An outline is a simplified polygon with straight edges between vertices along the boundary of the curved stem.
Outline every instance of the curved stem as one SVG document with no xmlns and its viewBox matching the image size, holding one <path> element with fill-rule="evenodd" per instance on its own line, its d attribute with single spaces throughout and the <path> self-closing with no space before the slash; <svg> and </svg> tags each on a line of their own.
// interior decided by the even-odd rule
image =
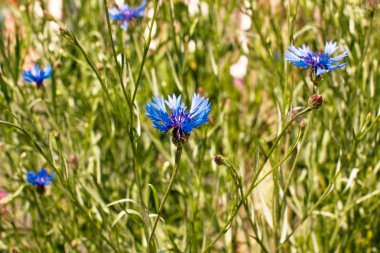
<svg viewBox="0 0 380 253">
<path fill-rule="evenodd" d="M 248 188 L 240 202 L 235 207 L 226 224 L 213 241 L 209 243 L 206 247 L 201 253 L 205 253 L 209 251 L 213 246 L 222 236 L 222 235 L 228 231 L 230 227 L 232 222 L 237 214 L 238 211 L 247 199 L 252 191 L 256 186 L 256 182 L 260 174 L 270 157 L 273 152 L 284 135 L 286 131 L 296 119 L 305 114 L 313 110 L 313 108 L 309 107 L 307 107 L 302 111 L 295 115 L 285 126 L 282 130 L 269 151 L 262 164 L 258 170 Z"/>
<path fill-rule="evenodd" d="M 180 160 L 182 152 L 182 147 L 178 147 L 176 153 L 174 170 L 170 179 L 169 184 L 166 190 L 162 200 L 160 204 L 156 219 L 153 225 L 152 230 L 149 237 L 148 242 L 148 246 L 150 249 L 151 245 L 152 239 L 159 220 L 162 213 L 163 208 L 168 197 L 174 182 L 176 176 L 178 172 Z"/>
</svg>

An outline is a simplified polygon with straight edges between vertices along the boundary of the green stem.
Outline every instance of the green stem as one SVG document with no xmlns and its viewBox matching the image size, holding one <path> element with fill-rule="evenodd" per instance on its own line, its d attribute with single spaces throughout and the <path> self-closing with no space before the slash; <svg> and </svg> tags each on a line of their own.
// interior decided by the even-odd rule
<svg viewBox="0 0 380 253">
<path fill-rule="evenodd" d="M 178 147 L 176 153 L 174 170 L 170 179 L 169 184 L 164 195 L 159 207 L 158 214 L 157 212 L 157 217 L 155 221 L 151 232 L 148 241 L 148 246 L 150 249 L 152 239 L 159 220 L 162 213 L 163 208 L 168 197 L 172 187 L 175 179 L 178 172 L 180 160 L 182 152 L 182 147 Z"/>
<path fill-rule="evenodd" d="M 150 24 L 148 37 L 146 42 L 145 43 L 142 61 L 140 66 L 138 76 L 136 81 L 135 84 L 136 85 L 133 93 L 131 101 L 131 105 L 133 106 L 136 96 L 137 90 L 139 86 L 142 74 L 142 73 L 145 63 L 151 40 L 152 31 L 153 29 L 154 23 L 156 19 L 158 6 L 158 0 L 156 0 L 154 6 L 153 16 Z"/>
<path fill-rule="evenodd" d="M 294 116 L 285 126 L 282 130 L 272 146 L 259 169 L 255 175 L 248 189 L 239 203 L 235 207 L 226 224 L 213 241 L 207 245 L 205 249 L 201 253 L 205 253 L 209 251 L 213 246 L 222 236 L 224 234 L 228 231 L 238 211 L 247 199 L 252 191 L 257 185 L 256 186 L 256 181 L 258 178 L 260 174 L 270 157 L 273 152 L 284 135 L 286 131 L 296 119 L 305 114 L 313 110 L 313 108 L 307 107 L 302 111 Z"/>
<path fill-rule="evenodd" d="M 270 170 L 262 177 L 255 183 L 254 188 L 256 187 L 263 181 L 273 172 L 283 163 L 288 159 L 295 149 L 297 145 L 298 144 L 302 134 L 302 131 L 300 131 L 296 140 L 296 141 L 286 155 L 283 159 L 279 162 Z"/>
<path fill-rule="evenodd" d="M 125 87 L 123 83 L 122 74 L 122 69 L 118 61 L 117 60 L 117 56 L 115 48 L 113 41 L 112 32 L 109 15 L 108 10 L 107 1 L 105 0 L 103 2 L 104 7 L 104 11 L 106 14 L 107 27 L 109 39 L 110 41 L 113 54 L 113 57 L 117 68 L 117 72 L 119 80 L 123 93 L 124 97 L 126 100 L 129 106 L 132 106 L 130 97 L 128 95 Z"/>
</svg>

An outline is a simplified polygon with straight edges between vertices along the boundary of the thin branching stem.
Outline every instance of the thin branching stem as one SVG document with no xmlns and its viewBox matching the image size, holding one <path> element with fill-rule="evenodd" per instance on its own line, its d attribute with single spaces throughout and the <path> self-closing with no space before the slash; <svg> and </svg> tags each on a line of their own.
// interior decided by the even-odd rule
<svg viewBox="0 0 380 253">
<path fill-rule="evenodd" d="M 213 246 L 221 237 L 224 234 L 228 231 L 232 223 L 240 208 L 244 203 L 247 199 L 252 191 L 257 185 L 256 186 L 256 181 L 258 178 L 260 174 L 270 157 L 287 130 L 297 118 L 298 118 L 314 109 L 313 108 L 307 107 L 302 111 L 297 114 L 293 117 L 291 119 L 285 126 L 280 133 L 269 151 L 262 164 L 255 175 L 243 197 L 239 203 L 234 207 L 233 211 L 230 215 L 230 216 L 222 230 L 219 233 L 205 248 L 202 252 L 208 252 Z"/>
<path fill-rule="evenodd" d="M 179 169 L 180 160 L 182 152 L 182 147 L 178 147 L 176 152 L 174 169 L 167 188 L 164 195 L 159 207 L 157 214 L 157 216 L 152 228 L 150 235 L 148 239 L 148 247 L 151 248 L 152 239 L 154 235 L 158 222 L 160 218 L 165 204 L 170 192 Z"/>
</svg>

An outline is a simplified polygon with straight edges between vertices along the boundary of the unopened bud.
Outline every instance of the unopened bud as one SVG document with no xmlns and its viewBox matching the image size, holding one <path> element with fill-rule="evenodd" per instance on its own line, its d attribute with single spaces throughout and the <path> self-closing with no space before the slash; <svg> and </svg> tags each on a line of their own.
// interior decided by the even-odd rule
<svg viewBox="0 0 380 253">
<path fill-rule="evenodd" d="M 217 165 L 226 165 L 226 163 L 227 165 L 226 160 L 223 156 L 219 155 L 215 155 L 214 160 Z"/>
<path fill-rule="evenodd" d="M 104 67 L 102 63 L 98 63 L 96 66 L 99 71 L 103 70 L 103 66 Z"/>
<path fill-rule="evenodd" d="M 70 42 L 74 44 L 77 44 L 77 42 L 74 35 L 72 33 L 69 29 L 61 26 L 60 25 L 59 30 L 61 35 Z"/>
<path fill-rule="evenodd" d="M 198 87 L 198 90 L 197 90 L 200 95 L 203 96 L 205 95 L 205 92 L 204 88 L 200 87 Z"/>
<path fill-rule="evenodd" d="M 70 160 L 70 164 L 71 164 L 73 168 L 77 168 L 78 164 L 78 160 L 76 155 L 71 155 Z"/>
<path fill-rule="evenodd" d="M 323 98 L 322 95 L 318 94 L 316 94 L 312 95 L 309 99 L 308 104 L 312 109 L 317 109 L 321 107 L 323 102 Z"/>
<path fill-rule="evenodd" d="M 55 130 L 53 131 L 53 135 L 55 139 L 59 139 L 59 132 Z"/>
<path fill-rule="evenodd" d="M 306 119 L 302 119 L 304 120 L 301 120 L 300 125 L 301 128 L 303 128 L 307 126 L 308 122 Z"/>
</svg>

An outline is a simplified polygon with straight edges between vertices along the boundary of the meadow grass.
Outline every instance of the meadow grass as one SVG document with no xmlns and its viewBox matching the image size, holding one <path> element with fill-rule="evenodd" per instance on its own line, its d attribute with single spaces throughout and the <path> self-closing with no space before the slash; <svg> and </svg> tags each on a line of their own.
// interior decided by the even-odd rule
<svg viewBox="0 0 380 253">
<path fill-rule="evenodd" d="M 331 1 L 293 0 L 285 1 L 257 1 L 219 0 L 212 1 L 148 0 L 144 17 L 130 22 L 127 31 L 109 17 L 108 9 L 116 5 L 110 0 L 16 1 L 7 0 L 0 3 L 0 206 L 0 251 L 8 252 L 380 252 L 380 79 L 380 22 L 378 1 L 335 0 Z M 144 107 L 156 96 L 182 95 L 182 100 L 189 108 L 194 92 L 208 98 L 212 106 L 209 122 L 193 131 L 185 145 L 178 147 L 172 143 L 170 133 L 162 133 L 153 127 Z M 325 42 L 336 41 L 341 54 L 347 49 L 346 67 L 323 75 L 317 86 L 309 70 L 300 69 L 286 62 L 284 55 L 291 43 L 298 47 L 306 43 L 313 51 L 323 51 Z M 22 72 L 36 63 L 45 66 L 51 63 L 53 70 L 51 78 L 44 80 L 42 88 L 22 80 Z M 26 181 L 27 171 L 38 171 L 42 168 L 55 173 L 55 178 L 42 195 Z M 324 98 L 320 108 L 310 108 L 309 99 L 316 92 Z M 130 0 L 129 6 L 137 6 L 142 2 Z"/>
</svg>

